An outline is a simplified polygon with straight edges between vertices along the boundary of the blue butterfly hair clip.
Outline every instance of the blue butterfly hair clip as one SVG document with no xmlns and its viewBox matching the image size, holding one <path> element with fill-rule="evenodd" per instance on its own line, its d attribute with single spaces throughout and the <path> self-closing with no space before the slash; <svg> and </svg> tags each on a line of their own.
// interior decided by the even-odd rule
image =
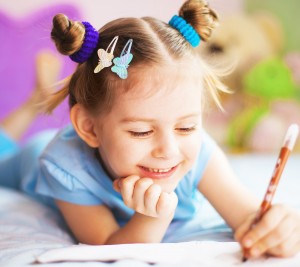
<svg viewBox="0 0 300 267">
<path fill-rule="evenodd" d="M 113 59 L 113 63 L 116 64 L 112 67 L 111 68 L 112 72 L 116 73 L 121 79 L 125 79 L 128 77 L 128 73 L 127 68 L 129 67 L 129 63 L 132 61 L 133 55 L 130 53 L 133 41 L 132 39 L 129 39 L 125 45 L 121 53 L 120 57 L 117 57 Z"/>
</svg>

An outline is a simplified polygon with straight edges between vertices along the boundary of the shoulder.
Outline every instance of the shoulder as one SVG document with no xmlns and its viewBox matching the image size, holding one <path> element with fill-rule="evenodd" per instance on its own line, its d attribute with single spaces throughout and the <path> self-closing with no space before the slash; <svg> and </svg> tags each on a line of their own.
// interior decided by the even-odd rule
<svg viewBox="0 0 300 267">
<path fill-rule="evenodd" d="M 201 146 L 197 157 L 195 163 L 190 171 L 187 175 L 190 176 L 193 182 L 193 186 L 197 187 L 198 184 L 202 177 L 203 177 L 204 173 L 209 161 L 214 153 L 218 150 L 218 146 L 216 143 L 208 133 L 204 130 L 203 130 L 201 135 L 202 139 Z"/>
<path fill-rule="evenodd" d="M 196 206 L 198 205 L 200 196 L 199 195 L 198 185 L 204 175 L 207 168 L 209 162 L 211 158 L 218 146 L 212 138 L 203 130 L 202 135 L 202 143 L 198 153 L 198 155 L 192 168 L 182 179 L 175 190 L 176 193 L 179 199 L 179 206 L 182 206 L 181 210 L 182 210 L 181 214 L 185 214 L 189 212 L 192 214 L 196 211 Z"/>
<path fill-rule="evenodd" d="M 62 153 L 68 153 L 69 150 L 73 150 L 75 151 L 80 148 L 84 146 L 83 142 L 77 134 L 72 125 L 68 125 L 57 133 L 56 135 L 49 144 L 41 156 L 42 157 L 46 157 L 53 156 L 57 153 L 61 154 Z"/>
<path fill-rule="evenodd" d="M 212 153 L 218 146 L 214 139 L 204 130 L 202 132 L 202 142 L 200 152 L 203 156 L 210 156 Z"/>
<path fill-rule="evenodd" d="M 82 141 L 72 126 L 70 125 L 61 130 L 57 134 L 45 149 L 39 159 L 40 163 L 40 169 L 36 191 L 41 194 L 49 196 L 53 198 L 67 201 L 78 204 L 83 204 L 92 205 L 101 203 L 100 199 L 95 197 L 90 189 L 92 183 L 98 184 L 90 173 L 91 165 L 96 166 L 94 150 Z"/>
<path fill-rule="evenodd" d="M 68 125 L 57 133 L 55 137 L 51 141 L 44 150 L 40 157 L 40 161 L 50 161 L 58 166 L 63 166 L 68 169 L 76 168 L 78 166 L 83 166 L 87 161 L 87 157 L 94 157 L 94 149 L 88 146 L 78 135 L 72 125 Z"/>
</svg>

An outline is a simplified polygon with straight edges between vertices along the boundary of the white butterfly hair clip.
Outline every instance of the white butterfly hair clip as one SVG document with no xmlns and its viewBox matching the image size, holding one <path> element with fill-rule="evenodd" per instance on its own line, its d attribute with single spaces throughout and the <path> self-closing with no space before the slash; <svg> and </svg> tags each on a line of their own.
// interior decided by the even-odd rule
<svg viewBox="0 0 300 267">
<path fill-rule="evenodd" d="M 112 72 L 116 73 L 121 79 L 125 79 L 128 77 L 128 73 L 127 68 L 129 67 L 129 63 L 132 61 L 133 55 L 130 53 L 133 41 L 132 39 L 129 39 L 125 45 L 121 53 L 120 57 L 117 57 L 113 59 L 113 63 L 116 64 L 111 68 Z"/>
<path fill-rule="evenodd" d="M 102 69 L 106 67 L 110 67 L 112 64 L 112 60 L 114 57 L 113 53 L 117 42 L 119 37 L 120 36 L 115 36 L 111 42 L 110 43 L 106 50 L 102 49 L 103 48 L 98 49 L 97 53 L 98 53 L 99 60 L 98 64 L 94 70 L 94 73 L 99 73 Z M 110 52 L 108 52 L 110 48 L 111 48 Z"/>
</svg>

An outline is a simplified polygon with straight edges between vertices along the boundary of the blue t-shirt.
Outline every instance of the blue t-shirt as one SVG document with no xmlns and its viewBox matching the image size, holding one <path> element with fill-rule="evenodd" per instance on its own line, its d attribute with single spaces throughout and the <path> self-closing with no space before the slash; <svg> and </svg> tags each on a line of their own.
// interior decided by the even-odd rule
<svg viewBox="0 0 300 267">
<path fill-rule="evenodd" d="M 112 211 L 118 223 L 122 225 L 128 221 L 134 212 L 124 204 L 121 194 L 117 192 L 113 189 L 113 183 L 97 159 L 95 149 L 90 147 L 80 139 L 72 126 L 68 126 L 59 132 L 46 148 L 40 157 L 40 168 L 35 189 L 37 193 L 56 199 L 62 200 L 76 204 L 85 205 L 105 205 Z M 202 176 L 208 161 L 216 145 L 214 141 L 203 131 L 203 141 L 196 161 L 193 168 L 185 175 L 179 183 L 175 191 L 178 197 L 178 205 L 175 213 L 174 220 L 188 219 L 194 216 L 201 204 L 201 200 L 202 196 L 198 190 L 197 186 Z"/>
<path fill-rule="evenodd" d="M 19 149 L 19 147 L 14 140 L 12 140 L 0 127 L 0 159 L 1 159 L 14 153 Z"/>
</svg>

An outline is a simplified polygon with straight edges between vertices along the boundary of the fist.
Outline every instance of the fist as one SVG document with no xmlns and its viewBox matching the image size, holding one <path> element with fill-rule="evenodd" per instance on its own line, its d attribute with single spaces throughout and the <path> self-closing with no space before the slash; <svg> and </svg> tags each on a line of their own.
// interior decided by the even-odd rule
<svg viewBox="0 0 300 267">
<path fill-rule="evenodd" d="M 148 178 L 141 178 L 136 175 L 132 175 L 125 178 L 120 178 L 115 180 L 113 185 L 115 190 L 121 194 L 125 205 L 131 208 L 137 212 L 147 216 L 156 217 L 166 217 L 173 216 L 178 203 L 177 195 L 173 192 L 169 193 L 163 192 L 160 186 L 154 183 L 152 179 Z"/>
<path fill-rule="evenodd" d="M 296 210 L 291 209 L 283 205 L 278 204 L 272 206 L 255 226 L 251 227 L 255 214 L 253 214 L 246 219 L 235 232 L 235 239 L 246 249 L 247 257 L 258 257 L 265 253 L 279 257 L 287 257 L 292 256 L 300 252 L 300 213 Z"/>
</svg>

